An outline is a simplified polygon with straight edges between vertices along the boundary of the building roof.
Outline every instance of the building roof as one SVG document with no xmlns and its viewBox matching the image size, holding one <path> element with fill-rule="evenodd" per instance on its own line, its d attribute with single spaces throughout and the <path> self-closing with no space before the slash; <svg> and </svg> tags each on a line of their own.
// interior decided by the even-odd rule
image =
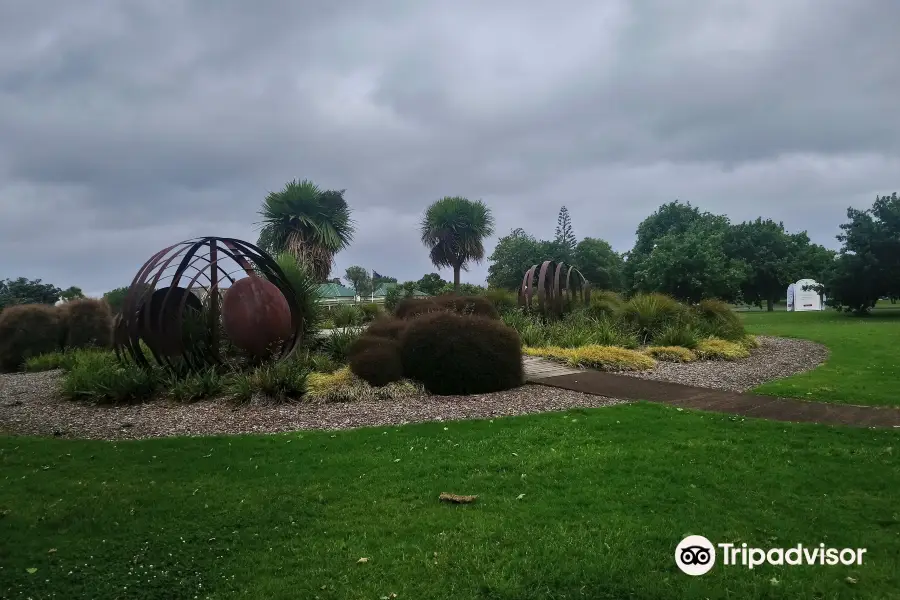
<svg viewBox="0 0 900 600">
<path fill-rule="evenodd" d="M 318 285 L 318 290 L 322 298 L 355 298 L 356 295 L 354 290 L 345 286 L 333 283 L 326 283 Z"/>
<path fill-rule="evenodd" d="M 393 283 L 381 284 L 374 293 L 374 297 L 380 298 L 386 296 L 389 289 L 398 285 L 399 284 Z M 428 295 L 418 290 L 414 290 L 414 296 L 419 297 L 425 297 Z"/>
</svg>

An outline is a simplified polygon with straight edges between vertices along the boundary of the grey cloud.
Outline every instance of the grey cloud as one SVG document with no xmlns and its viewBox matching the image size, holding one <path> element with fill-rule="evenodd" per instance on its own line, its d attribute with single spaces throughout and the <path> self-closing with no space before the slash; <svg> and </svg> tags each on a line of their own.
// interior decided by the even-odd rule
<svg viewBox="0 0 900 600">
<path fill-rule="evenodd" d="M 739 220 L 760 215 L 782 220 L 793 230 L 808 229 L 814 240 L 831 246 L 847 205 L 866 206 L 875 195 L 900 189 L 900 120 L 897 116 L 900 5 L 891 0 L 709 0 L 686 3 L 569 0 L 561 3 L 483 2 L 242 2 L 238 0 L 138 3 L 91 0 L 77 4 L 48 0 L 39 3 L 9 2 L 0 5 L 0 277 L 30 276 L 99 291 L 126 283 L 145 258 L 161 247 L 185 237 L 218 233 L 255 240 L 256 211 L 264 195 L 294 177 L 309 177 L 325 187 L 344 188 L 360 224 L 356 240 L 338 259 L 338 269 L 357 263 L 403 279 L 432 270 L 418 239 L 417 222 L 426 203 L 446 194 L 482 198 L 494 208 L 500 235 L 519 225 L 540 236 L 551 236 L 560 204 L 568 205 L 578 234 L 605 237 L 619 250 L 629 249 L 637 223 L 663 202 L 678 198 Z M 479 282 L 487 270 L 482 264 L 463 277 Z"/>
</svg>

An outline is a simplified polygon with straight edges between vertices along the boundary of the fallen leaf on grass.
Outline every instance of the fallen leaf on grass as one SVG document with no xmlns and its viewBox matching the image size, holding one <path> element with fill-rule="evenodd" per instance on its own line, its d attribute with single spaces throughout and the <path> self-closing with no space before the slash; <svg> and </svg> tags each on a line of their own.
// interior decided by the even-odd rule
<svg viewBox="0 0 900 600">
<path fill-rule="evenodd" d="M 516 499 L 519 500 L 523 499 L 525 496 L 525 494 L 523 493 L 521 494 L 519 494 Z"/>
<path fill-rule="evenodd" d="M 28 568 L 27 567 L 26 572 L 30 574 L 34 574 L 36 573 L 38 569 L 36 568 Z"/>
<path fill-rule="evenodd" d="M 444 492 L 440 494 L 439 499 L 440 501 L 454 503 L 472 503 L 477 499 L 477 495 L 468 496 L 451 494 Z"/>
<path fill-rule="evenodd" d="M 848 576 L 848 577 L 844 578 L 847 583 L 853 584 L 857 583 L 857 579 Z"/>
<path fill-rule="evenodd" d="M 56 553 L 58 549 L 52 548 L 48 550 L 48 553 Z"/>
<path fill-rule="evenodd" d="M 367 563 L 369 559 L 366 557 L 361 557 L 357 562 L 357 564 Z"/>
</svg>

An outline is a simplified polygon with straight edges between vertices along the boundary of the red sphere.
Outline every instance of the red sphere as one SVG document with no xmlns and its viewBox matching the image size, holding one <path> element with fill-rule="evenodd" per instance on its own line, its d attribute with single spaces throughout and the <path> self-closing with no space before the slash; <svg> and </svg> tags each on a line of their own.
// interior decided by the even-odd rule
<svg viewBox="0 0 900 600">
<path fill-rule="evenodd" d="M 225 333 L 236 346 L 259 357 L 267 356 L 283 342 L 291 337 L 293 331 L 289 304 L 277 286 L 262 278 L 253 276 L 236 281 L 224 294 L 221 313 Z"/>
</svg>

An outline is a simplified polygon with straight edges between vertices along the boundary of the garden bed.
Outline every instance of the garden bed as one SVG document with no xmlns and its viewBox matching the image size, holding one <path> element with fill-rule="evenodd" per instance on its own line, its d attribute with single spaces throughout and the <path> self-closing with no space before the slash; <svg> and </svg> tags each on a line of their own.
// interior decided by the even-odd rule
<svg viewBox="0 0 900 600">
<path fill-rule="evenodd" d="M 103 406 L 66 400 L 58 392 L 62 371 L 0 375 L 0 433 L 95 439 L 136 439 L 153 437 L 269 433 L 299 430 L 333 430 L 369 426 L 398 425 L 415 422 L 499 417 L 570 409 L 611 406 L 623 401 L 534 385 L 527 385 L 508 391 L 472 396 L 432 396 L 424 394 L 402 399 L 325 403 L 302 402 L 274 404 L 259 400 L 240 405 L 218 400 L 206 400 L 188 404 L 161 400 L 126 406 Z"/>
<path fill-rule="evenodd" d="M 652 369 L 641 371 L 622 371 L 618 374 L 640 378 L 671 382 L 700 387 L 738 391 L 746 391 L 763 383 L 814 369 L 827 359 L 829 352 L 826 346 L 808 340 L 782 338 L 766 336 L 756 336 L 759 347 L 751 350 L 749 358 L 732 361 L 717 361 L 705 360 L 683 363 L 658 361 Z"/>
<path fill-rule="evenodd" d="M 333 429 L 393 425 L 415 422 L 498 417 L 584 407 L 599 407 L 619 404 L 624 401 L 530 384 L 510 391 L 470 396 L 434 396 L 423 394 L 401 399 L 362 400 L 354 402 L 273 404 L 258 400 L 240 406 L 224 401 L 205 401 L 182 403 L 161 400 L 126 406 L 102 406 L 66 400 L 59 393 L 62 371 L 0 375 L 0 429 L 1 433 L 97 439 L 133 439 L 150 437 L 268 433 L 296 430 Z M 759 336 L 760 347 L 752 352 L 750 358 L 734 361 L 700 361 L 688 363 L 658 362 L 652 370 L 622 373 L 631 376 L 720 389 L 744 390 L 761 383 L 814 368 L 826 359 L 828 352 L 824 346 L 810 341 Z"/>
</svg>

